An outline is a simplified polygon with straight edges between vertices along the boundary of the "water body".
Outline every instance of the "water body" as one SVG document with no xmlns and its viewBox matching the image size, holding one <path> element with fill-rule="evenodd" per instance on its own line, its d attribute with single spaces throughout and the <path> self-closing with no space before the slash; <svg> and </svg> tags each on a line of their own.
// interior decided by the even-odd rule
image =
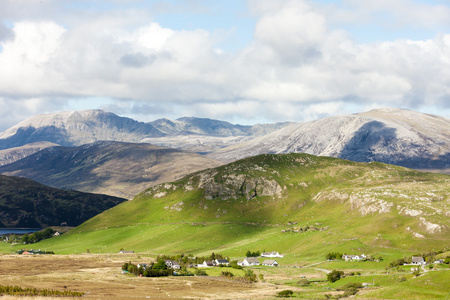
<svg viewBox="0 0 450 300">
<path fill-rule="evenodd" d="M 32 233 L 38 231 L 42 230 L 41 229 L 37 228 L 22 228 L 18 229 L 14 228 L 0 228 L 0 236 L 12 234 L 19 234 L 21 235 L 27 233 Z"/>
</svg>

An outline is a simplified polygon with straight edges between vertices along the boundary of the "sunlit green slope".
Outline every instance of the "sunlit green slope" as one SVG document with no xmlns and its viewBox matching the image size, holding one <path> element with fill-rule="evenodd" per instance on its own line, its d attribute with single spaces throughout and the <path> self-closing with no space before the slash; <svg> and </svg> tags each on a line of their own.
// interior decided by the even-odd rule
<svg viewBox="0 0 450 300">
<path fill-rule="evenodd" d="M 201 254 L 215 251 L 238 256 L 249 249 L 274 250 L 288 253 L 289 260 L 295 261 L 300 254 L 303 259 L 321 257 L 329 251 L 365 253 L 378 252 L 392 253 L 437 250 L 450 245 L 449 228 L 450 175 L 423 173 L 399 167 L 377 163 L 358 163 L 338 159 L 300 154 L 263 155 L 242 160 L 221 167 L 194 173 L 176 182 L 155 186 L 136 196 L 134 200 L 119 205 L 85 222 L 69 234 L 43 242 L 38 246 L 49 248 L 64 253 L 82 252 L 88 250 L 101 252 L 116 251 L 121 248 L 152 253 L 167 253 L 188 252 Z"/>
</svg>

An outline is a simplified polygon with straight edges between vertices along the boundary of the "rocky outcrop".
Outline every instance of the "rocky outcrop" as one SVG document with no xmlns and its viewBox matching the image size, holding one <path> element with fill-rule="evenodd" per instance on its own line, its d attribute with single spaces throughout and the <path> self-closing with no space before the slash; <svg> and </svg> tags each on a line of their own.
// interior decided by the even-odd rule
<svg viewBox="0 0 450 300">
<path fill-rule="evenodd" d="M 205 198 L 208 199 L 214 199 L 219 198 L 224 200 L 232 198 L 237 199 L 244 196 L 248 201 L 258 196 L 267 196 L 279 198 L 282 196 L 283 189 L 275 180 L 262 177 L 257 178 L 243 175 L 242 174 L 238 175 L 231 174 L 223 178 L 223 182 L 216 182 L 214 174 L 210 174 L 206 175 L 201 175 L 198 187 L 204 190 Z"/>
</svg>

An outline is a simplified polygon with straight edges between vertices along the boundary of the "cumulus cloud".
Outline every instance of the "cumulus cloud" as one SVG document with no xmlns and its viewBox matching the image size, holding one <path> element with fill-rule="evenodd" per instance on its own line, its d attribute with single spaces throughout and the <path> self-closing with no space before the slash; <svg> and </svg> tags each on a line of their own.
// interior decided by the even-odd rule
<svg viewBox="0 0 450 300">
<path fill-rule="evenodd" d="M 0 24 L 0 94 L 2 107 L 20 107 L 32 99 L 39 99 L 42 111 L 54 109 L 58 103 L 62 110 L 76 98 L 101 97 L 112 99 L 110 108 L 118 113 L 141 114 L 156 116 L 163 114 L 193 115 L 231 120 L 279 121 L 286 120 L 299 121 L 341 112 L 350 112 L 356 108 L 379 106 L 397 106 L 415 108 L 427 106 L 448 107 L 450 95 L 450 34 L 441 33 L 429 39 L 416 41 L 406 39 L 358 44 L 343 30 L 331 25 L 328 20 L 336 20 L 343 11 L 325 9 L 308 1 L 294 0 L 251 0 L 248 7 L 256 19 L 253 40 L 244 48 L 232 54 L 220 49 L 221 33 L 204 29 L 178 30 L 167 28 L 147 17 L 145 13 L 128 10 L 120 14 L 115 11 L 83 16 L 78 23 L 73 19 L 64 23 L 60 18 L 40 18 L 23 15 L 9 28 Z M 405 10 L 412 12 L 408 16 L 398 13 L 394 17 L 401 23 L 409 22 L 413 18 L 426 23 L 421 16 L 413 17 L 421 9 L 429 11 L 435 16 L 435 23 L 447 23 L 448 7 L 439 12 L 435 6 L 414 6 L 410 0 L 402 0 Z M 390 1 L 346 1 L 355 11 L 364 12 L 383 10 L 397 12 L 398 7 Z M 13 2 L 7 1 L 11 15 Z"/>
</svg>

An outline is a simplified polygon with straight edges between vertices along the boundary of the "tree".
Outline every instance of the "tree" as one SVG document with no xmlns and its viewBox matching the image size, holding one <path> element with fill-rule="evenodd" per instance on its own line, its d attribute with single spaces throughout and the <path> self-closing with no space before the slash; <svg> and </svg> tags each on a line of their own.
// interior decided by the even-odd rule
<svg viewBox="0 0 450 300">
<path fill-rule="evenodd" d="M 342 271 L 334 270 L 327 274 L 327 280 L 331 282 L 332 283 L 340 279 L 344 274 L 344 272 Z"/>
<path fill-rule="evenodd" d="M 164 261 L 164 260 L 160 259 L 157 263 L 152 266 L 152 269 L 157 270 L 167 270 L 168 268 L 168 267 Z"/>
<path fill-rule="evenodd" d="M 20 241 L 22 244 L 28 244 L 30 239 L 29 235 L 26 233 L 22 236 L 22 237 Z"/>
<path fill-rule="evenodd" d="M 338 252 L 331 252 L 327 254 L 326 254 L 325 258 L 328 260 L 331 260 L 342 259 L 343 254 Z"/>
</svg>

